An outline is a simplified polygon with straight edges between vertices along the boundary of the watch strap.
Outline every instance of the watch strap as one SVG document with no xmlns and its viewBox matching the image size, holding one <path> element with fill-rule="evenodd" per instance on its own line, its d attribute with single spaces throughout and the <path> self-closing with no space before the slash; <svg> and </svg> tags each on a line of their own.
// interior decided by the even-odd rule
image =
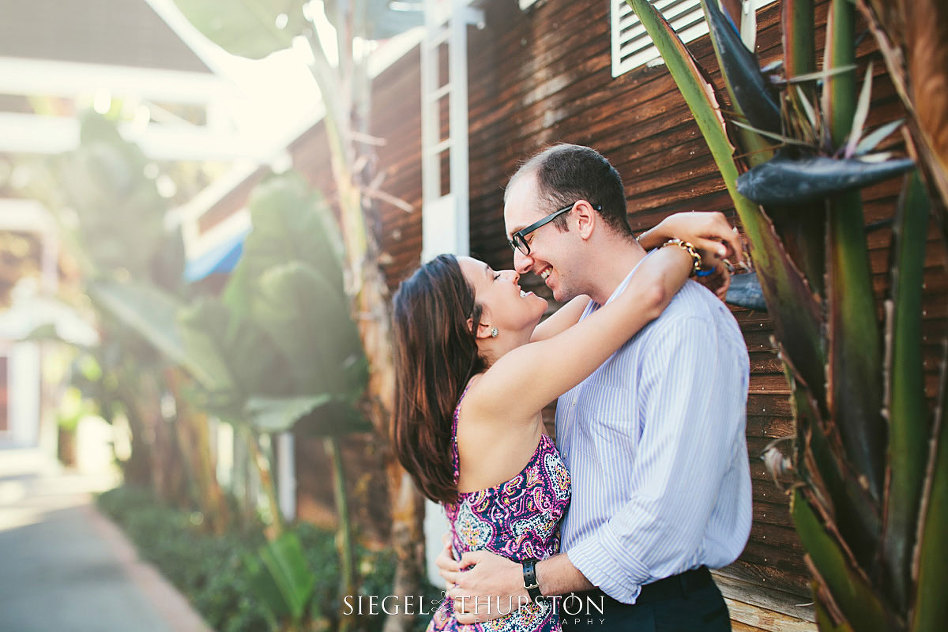
<svg viewBox="0 0 948 632">
<path fill-rule="evenodd" d="M 539 587 L 536 576 L 536 559 L 527 559 L 522 562 L 524 585 L 531 599 L 535 602 L 543 597 Z"/>
</svg>

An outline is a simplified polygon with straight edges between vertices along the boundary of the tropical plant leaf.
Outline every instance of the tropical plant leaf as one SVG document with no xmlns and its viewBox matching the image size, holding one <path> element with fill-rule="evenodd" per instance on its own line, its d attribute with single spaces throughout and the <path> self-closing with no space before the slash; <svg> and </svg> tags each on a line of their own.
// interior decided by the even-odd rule
<svg viewBox="0 0 948 632">
<path fill-rule="evenodd" d="M 646 29 L 672 75 L 709 147 L 753 248 L 753 255 L 770 313 L 774 315 L 778 338 L 789 341 L 787 347 L 795 358 L 795 363 L 812 387 L 822 393 L 824 362 L 817 304 L 804 279 L 788 257 L 771 223 L 756 205 L 736 190 L 738 170 L 733 157 L 734 150 L 728 138 L 713 89 L 680 39 L 656 9 L 645 0 L 626 0 Z"/>
<path fill-rule="evenodd" d="M 291 47 L 293 38 L 302 34 L 309 25 L 302 10 L 307 0 L 233 0 L 227 4 L 226 10 L 222 10 L 221 4 L 214 0 L 173 0 L 183 15 L 206 37 L 229 53 L 253 59 L 261 59 L 274 52 Z"/>
<path fill-rule="evenodd" d="M 280 432 L 292 429 L 295 436 L 319 437 L 336 436 L 351 433 L 372 431 L 372 425 L 354 409 L 351 397 L 341 397 L 326 393 L 320 395 L 285 398 L 272 398 L 254 397 L 247 401 L 246 411 L 254 426 L 261 432 Z"/>
<path fill-rule="evenodd" d="M 778 133 L 766 131 L 740 121 L 733 120 L 732 123 L 740 128 L 748 130 L 765 137 L 778 141 L 783 144 L 804 147 L 810 147 L 810 143 L 798 140 L 792 137 Z"/>
<path fill-rule="evenodd" d="M 826 80 L 838 75 L 849 73 L 857 69 L 857 65 L 852 65 L 844 66 L 837 68 L 828 68 L 823 70 L 802 74 L 790 76 L 783 80 L 784 84 L 797 86 L 817 82 L 825 82 Z"/>
<path fill-rule="evenodd" d="M 872 75 L 873 67 L 871 61 L 867 69 L 865 79 L 858 99 L 851 130 L 850 135 L 843 154 L 845 158 L 851 158 L 855 153 L 862 135 L 863 130 L 869 111 L 871 100 Z"/>
<path fill-rule="evenodd" d="M 827 384 L 830 415 L 837 425 L 848 459 L 860 480 L 864 480 L 874 500 L 881 501 L 884 470 L 886 430 L 882 415 L 881 334 L 875 313 L 875 304 L 860 192 L 855 189 L 827 198 L 827 217 L 828 221 L 826 274 L 828 362 Z M 853 131 L 853 124 L 858 120 L 855 73 L 846 73 L 829 79 L 823 93 L 823 111 L 829 122 L 828 132 L 833 147 L 840 147 Z M 824 60 L 826 68 L 836 68 L 855 63 L 855 8 L 850 0 L 832 0 L 828 19 L 826 48 Z M 867 569 L 877 562 L 868 556 L 860 559 Z M 891 164 L 867 166 L 866 170 L 883 169 Z"/>
<path fill-rule="evenodd" d="M 297 397 L 275 398 L 252 397 L 246 401 L 246 410 L 253 426 L 260 433 L 276 433 L 290 431 L 296 422 L 333 399 L 332 394 L 324 393 L 318 395 Z"/>
<path fill-rule="evenodd" d="M 878 507 L 846 463 L 835 427 L 825 419 L 825 413 L 814 397 L 812 390 L 803 380 L 786 353 L 783 344 L 778 344 L 792 398 L 797 437 L 794 464 L 800 479 L 808 485 L 814 506 L 827 520 L 832 516 L 835 521 L 835 533 L 842 539 L 839 544 L 852 566 L 858 566 L 858 560 L 875 553 L 882 526 Z"/>
<path fill-rule="evenodd" d="M 291 173 L 269 179 L 255 189 L 248 204 L 253 228 L 244 243 L 242 256 L 224 293 L 224 301 L 237 310 L 250 308 L 250 296 L 261 275 L 273 267 L 296 261 L 302 262 L 319 271 L 332 285 L 335 293 L 343 293 L 341 240 L 329 210 L 322 198 L 310 190 L 300 175 Z"/>
<path fill-rule="evenodd" d="M 779 133 L 781 129 L 780 108 L 771 86 L 762 73 L 756 55 L 746 48 L 737 29 L 731 20 L 719 8 L 716 0 L 701 0 L 707 19 L 715 51 L 733 101 L 739 110 L 747 119 L 753 127 L 773 133 Z"/>
<path fill-rule="evenodd" d="M 836 148 L 841 147 L 851 131 L 856 107 L 856 79 L 854 70 L 850 72 L 835 73 L 826 80 L 822 95 L 822 112 L 828 124 L 824 131 L 828 132 L 826 153 L 832 153 Z M 831 0 L 831 6 L 828 14 L 824 58 L 824 70 L 839 69 L 855 65 L 854 34 L 855 8 L 851 0 Z"/>
<path fill-rule="evenodd" d="M 854 153 L 855 156 L 861 156 L 873 150 L 879 143 L 890 135 L 904 123 L 904 119 L 900 119 L 890 122 L 879 127 L 865 136 L 858 144 Z"/>
<path fill-rule="evenodd" d="M 800 87 L 796 86 L 796 93 L 798 97 L 798 102 L 803 110 L 812 129 L 817 131 L 820 127 L 820 123 L 812 104 L 809 99 Z"/>
<path fill-rule="evenodd" d="M 859 159 L 835 159 L 823 156 L 795 159 L 779 155 L 772 160 L 749 170 L 737 178 L 737 190 L 744 196 L 761 204 L 794 205 L 808 203 L 845 192 L 859 189 L 880 181 L 900 175 L 914 167 L 914 162 L 907 158 L 871 164 Z"/>
<path fill-rule="evenodd" d="M 106 311 L 148 342 L 173 362 L 182 366 L 197 380 L 211 389 L 225 388 L 227 384 L 226 375 L 217 371 L 218 365 L 205 362 L 203 358 L 189 353 L 176 325 L 178 311 L 182 306 L 177 299 L 153 286 L 134 283 L 124 283 L 103 280 L 89 282 L 87 292 L 96 305 Z"/>
<path fill-rule="evenodd" d="M 926 237 L 930 205 L 924 187 L 916 171 L 907 180 L 900 202 L 893 230 L 890 299 L 887 303 L 886 356 L 887 397 L 884 404 L 888 414 L 888 483 L 884 549 L 890 589 L 900 609 L 905 610 L 911 589 L 911 552 L 916 537 L 930 432 L 929 418 L 926 410 L 922 350 L 922 293 Z"/>
<path fill-rule="evenodd" d="M 782 38 L 784 53 L 784 68 L 788 78 L 804 76 L 814 72 L 816 67 L 815 58 L 815 33 L 813 27 L 814 17 L 813 0 L 782 0 L 781 5 Z"/>
<path fill-rule="evenodd" d="M 948 358 L 943 358 L 938 410 L 941 416 L 936 419 L 930 460 L 926 475 L 926 490 L 920 522 L 921 527 L 919 541 L 915 549 L 915 564 L 917 568 L 916 592 L 910 631 L 915 632 L 929 632 L 948 628 L 948 601 L 945 597 L 944 588 L 948 583 L 948 565 L 944 564 L 948 556 L 948 541 L 945 537 L 945 526 L 948 522 L 948 369 Z"/>
<path fill-rule="evenodd" d="M 269 333 L 293 367 L 293 374 L 298 381 L 296 388 L 298 393 L 312 394 L 328 392 L 338 396 L 361 393 L 365 385 L 365 373 L 352 369 L 361 366 L 362 348 L 358 332 L 349 314 L 347 301 L 339 289 L 312 267 L 297 261 L 268 269 L 261 277 L 253 305 L 254 320 Z"/>
<path fill-rule="evenodd" d="M 76 150 L 55 158 L 53 169 L 62 203 L 73 211 L 79 220 L 72 237 L 83 261 L 94 269 L 85 271 L 90 275 L 107 276 L 123 270 L 139 281 L 150 280 L 152 259 L 160 248 L 164 236 L 163 219 L 168 206 L 158 193 L 154 181 L 145 176 L 146 158 L 139 148 L 123 139 L 114 123 L 93 112 L 84 112 L 80 117 L 80 145 Z"/>
<path fill-rule="evenodd" d="M 292 394 L 294 386 L 292 371 L 288 362 L 274 342 L 257 323 L 231 310 L 218 299 L 204 297 L 179 313 L 182 335 L 191 354 L 202 357 L 221 379 L 221 385 L 203 385 L 210 399 L 206 405 L 217 415 L 237 423 L 246 422 L 245 403 L 252 396 L 282 397 Z"/>
<path fill-rule="evenodd" d="M 792 496 L 791 510 L 795 526 L 803 544 L 820 576 L 828 588 L 835 603 L 855 630 L 862 632 L 888 632 L 897 628 L 885 608 L 864 577 L 846 562 L 846 557 L 826 531 L 801 490 L 797 489 Z"/>
<path fill-rule="evenodd" d="M 268 543 L 259 550 L 260 558 L 282 597 L 293 620 L 297 621 L 302 618 L 309 598 L 315 585 L 315 577 L 306 564 L 306 558 L 297 534 L 285 531 L 279 538 Z"/>
<path fill-rule="evenodd" d="M 875 305 L 860 193 L 855 190 L 828 199 L 827 298 L 827 339 L 829 343 L 829 364 L 828 379 L 830 414 L 838 427 L 847 456 L 860 479 L 865 481 L 874 499 L 881 501 L 884 470 L 886 431 L 882 413 L 882 394 L 880 334 Z"/>
</svg>

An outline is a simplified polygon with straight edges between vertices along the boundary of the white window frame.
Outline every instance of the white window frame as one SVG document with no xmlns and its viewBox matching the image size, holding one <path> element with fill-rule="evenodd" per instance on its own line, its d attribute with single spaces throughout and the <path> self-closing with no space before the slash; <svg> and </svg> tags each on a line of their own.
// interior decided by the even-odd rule
<svg viewBox="0 0 948 632">
<path fill-rule="evenodd" d="M 617 77 L 629 71 L 642 66 L 655 66 L 664 64 L 660 54 L 651 41 L 637 17 L 625 0 L 611 0 L 611 24 L 612 76 Z M 695 40 L 709 32 L 699 0 L 650 0 L 652 4 L 658 8 L 676 31 L 685 44 Z M 756 10 L 776 0 L 744 0 L 744 11 Z"/>
</svg>

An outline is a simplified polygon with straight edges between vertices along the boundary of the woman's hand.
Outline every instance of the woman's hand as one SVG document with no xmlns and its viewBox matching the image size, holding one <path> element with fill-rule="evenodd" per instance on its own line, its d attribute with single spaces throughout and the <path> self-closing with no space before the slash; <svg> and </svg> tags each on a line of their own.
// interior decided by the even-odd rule
<svg viewBox="0 0 948 632">
<path fill-rule="evenodd" d="M 721 301 L 725 300 L 733 272 L 733 267 L 729 261 L 721 257 L 713 251 L 703 250 L 699 249 L 699 253 L 702 258 L 702 273 L 695 279 L 700 283 L 713 292 Z"/>
<path fill-rule="evenodd" d="M 439 568 L 439 573 L 446 582 L 446 590 L 451 590 L 455 586 L 453 581 L 460 569 L 458 562 L 454 558 L 451 543 L 451 533 L 445 533 L 442 538 L 443 547 L 435 561 L 436 566 Z"/>
<path fill-rule="evenodd" d="M 722 259 L 728 259 L 732 265 L 744 265 L 744 250 L 743 241 L 736 228 L 732 227 L 722 212 L 697 212 L 693 211 L 673 214 L 665 219 L 652 229 L 639 236 L 639 242 L 647 250 L 657 247 L 669 239 L 677 238 L 692 244 L 700 251 L 714 254 Z"/>
</svg>

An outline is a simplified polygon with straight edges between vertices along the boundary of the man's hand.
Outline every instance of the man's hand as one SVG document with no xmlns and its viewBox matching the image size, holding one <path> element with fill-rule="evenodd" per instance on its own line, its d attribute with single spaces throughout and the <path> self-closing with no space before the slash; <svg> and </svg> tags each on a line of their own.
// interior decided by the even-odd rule
<svg viewBox="0 0 948 632">
<path fill-rule="evenodd" d="M 531 600 L 523 583 L 522 566 L 516 562 L 487 551 L 464 552 L 458 565 L 460 569 L 452 572 L 445 569 L 440 563 L 441 555 L 438 563 L 442 575 L 451 587 L 447 592 L 447 596 L 452 598 L 457 619 L 461 624 L 468 624 L 496 619 L 516 610 Z"/>
</svg>

